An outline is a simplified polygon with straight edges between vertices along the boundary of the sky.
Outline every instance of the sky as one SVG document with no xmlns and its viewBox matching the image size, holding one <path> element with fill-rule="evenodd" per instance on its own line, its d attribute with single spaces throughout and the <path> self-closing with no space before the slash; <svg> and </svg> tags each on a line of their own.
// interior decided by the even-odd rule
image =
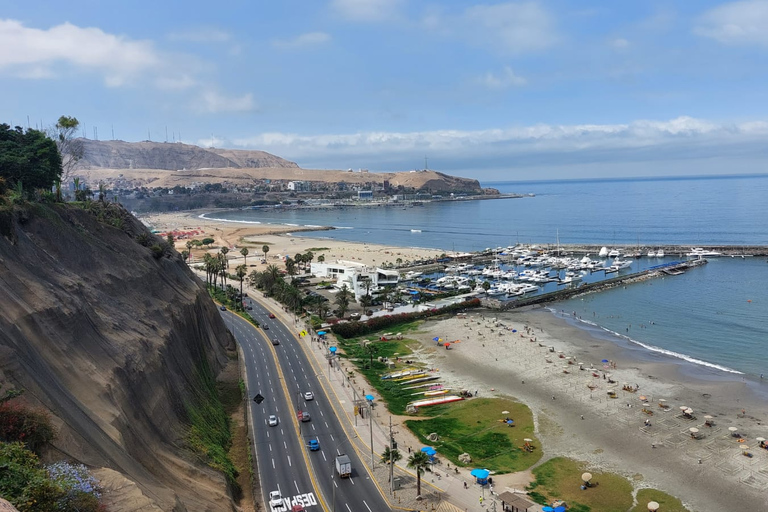
<svg viewBox="0 0 768 512">
<path fill-rule="evenodd" d="M 34 127 L 53 125 L 60 115 L 76 116 L 86 138 L 163 141 L 270 152 L 311 169 L 368 169 L 372 171 L 402 171 L 425 168 L 486 181 L 768 173 L 768 0 L 663 2 L 571 1 L 476 2 L 467 0 L 226 0 L 213 4 L 196 0 L 105 2 L 96 0 L 0 2 L 0 123 Z"/>
</svg>

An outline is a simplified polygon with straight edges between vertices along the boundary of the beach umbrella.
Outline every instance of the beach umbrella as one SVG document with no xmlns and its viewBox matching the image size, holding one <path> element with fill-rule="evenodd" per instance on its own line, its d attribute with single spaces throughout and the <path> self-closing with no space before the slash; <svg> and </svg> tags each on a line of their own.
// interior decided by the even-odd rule
<svg viewBox="0 0 768 512">
<path fill-rule="evenodd" d="M 710 415 L 705 415 L 704 418 L 708 420 L 712 419 L 714 418 Z"/>
<path fill-rule="evenodd" d="M 433 341 L 439 341 L 439 337 L 435 337 L 434 336 Z"/>
<path fill-rule="evenodd" d="M 693 412 L 694 411 L 690 408 L 688 408 L 684 411 L 688 414 L 692 414 Z"/>
<path fill-rule="evenodd" d="M 660 506 L 657 502 L 653 501 L 652 501 L 648 503 L 647 507 L 649 512 L 657 512 Z"/>
<path fill-rule="evenodd" d="M 603 359 L 602 361 L 603 363 L 607 363 L 610 361 L 606 359 Z"/>
<path fill-rule="evenodd" d="M 549 506 L 544 506 L 542 509 L 543 512 L 554 512 L 554 508 Z"/>
<path fill-rule="evenodd" d="M 684 411 L 689 408 L 686 406 L 680 406 L 680 408 L 679 406 L 680 410 Z"/>
<path fill-rule="evenodd" d="M 512 332 L 515 333 L 518 331 L 516 329 L 512 329 Z"/>
<path fill-rule="evenodd" d="M 741 446 L 742 450 L 746 451 L 747 449 L 748 451 L 749 447 L 745 445 L 742 444 Z"/>
<path fill-rule="evenodd" d="M 524 441 L 527 442 L 533 442 L 533 440 L 529 438 L 524 438 Z"/>
<path fill-rule="evenodd" d="M 554 512 L 564 512 L 566 511 L 566 507 L 564 506 L 559 506 L 554 508 Z"/>
<path fill-rule="evenodd" d="M 690 428 L 689 427 L 689 431 L 692 433 L 698 433 L 699 431 L 699 429 L 694 427 Z"/>
<path fill-rule="evenodd" d="M 586 472 L 582 474 L 581 477 L 584 482 L 589 482 L 592 478 L 592 474 L 587 472 Z"/>
<path fill-rule="evenodd" d="M 335 354 L 337 350 L 337 347 L 333 346 L 331 346 L 330 348 L 329 346 L 329 351 L 333 354 Z"/>
<path fill-rule="evenodd" d="M 506 411 L 502 411 L 501 414 L 504 415 L 508 414 L 511 412 L 504 410 Z"/>
<path fill-rule="evenodd" d="M 659 399 L 658 401 L 662 403 L 666 402 L 666 400 L 664 399 Z"/>
<path fill-rule="evenodd" d="M 643 395 L 639 396 L 639 398 L 641 401 L 647 401 L 647 397 Z"/>
<path fill-rule="evenodd" d="M 426 446 L 421 449 L 421 451 L 425 453 L 429 456 L 432 457 L 437 453 L 435 449 L 434 448 L 430 446 Z"/>
<path fill-rule="evenodd" d="M 326 333 L 326 331 L 318 331 L 318 333 L 317 334 L 322 336 L 323 335 L 327 334 Z"/>
<path fill-rule="evenodd" d="M 470 472 L 471 476 L 475 477 L 481 480 L 483 480 L 487 479 L 490 473 L 490 471 L 486 469 L 475 469 Z"/>
<path fill-rule="evenodd" d="M 758 437 L 755 439 L 759 442 L 763 442 L 767 440 L 766 439 L 762 437 Z"/>
<path fill-rule="evenodd" d="M 365 395 L 365 399 L 369 401 L 372 401 L 376 398 L 372 395 L 368 394 L 369 395 Z"/>
</svg>

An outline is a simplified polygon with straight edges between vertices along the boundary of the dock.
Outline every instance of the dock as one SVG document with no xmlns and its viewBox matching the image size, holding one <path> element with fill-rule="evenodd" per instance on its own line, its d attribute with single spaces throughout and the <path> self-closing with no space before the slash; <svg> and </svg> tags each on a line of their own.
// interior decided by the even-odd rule
<svg viewBox="0 0 768 512">
<path fill-rule="evenodd" d="M 564 300 L 587 293 L 591 293 L 667 275 L 669 276 L 680 275 L 693 268 L 706 264 L 706 258 L 686 261 L 676 261 L 652 267 L 642 271 L 603 280 L 596 283 L 584 283 L 577 287 L 559 290 L 531 297 L 503 301 L 487 298 L 480 298 L 483 306 L 493 309 L 506 310 Z"/>
</svg>

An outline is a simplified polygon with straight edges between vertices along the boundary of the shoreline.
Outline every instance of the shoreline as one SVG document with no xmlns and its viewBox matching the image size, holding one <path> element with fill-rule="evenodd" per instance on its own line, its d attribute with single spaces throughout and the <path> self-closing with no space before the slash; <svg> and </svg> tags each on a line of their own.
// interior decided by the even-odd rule
<svg viewBox="0 0 768 512">
<path fill-rule="evenodd" d="M 688 375 L 683 365 L 666 357 L 645 354 L 638 357 L 639 348 L 625 347 L 603 337 L 597 337 L 542 308 L 504 313 L 485 311 L 470 313 L 468 317 L 426 322 L 422 330 L 420 356 L 430 365 L 440 369 L 446 383 L 454 387 L 480 390 L 480 396 L 511 396 L 529 406 L 533 411 L 538 435 L 544 444 L 545 458 L 563 456 L 586 462 L 593 467 L 624 475 L 638 487 L 655 487 L 680 498 L 694 510 L 713 510 L 760 509 L 761 493 L 740 484 L 761 466 L 768 455 L 755 446 L 754 438 L 768 433 L 762 419 L 768 411 L 768 403 L 750 388 L 750 384 L 731 378 L 710 379 Z M 737 426 L 753 447 L 754 458 L 742 457 L 735 439 L 728 438 L 728 426 Z M 558 351 L 581 362 L 596 364 L 596 374 L 609 373 L 618 384 L 611 386 L 606 379 L 593 377 L 591 371 L 565 364 Z M 449 351 L 439 350 L 431 340 L 435 335 L 462 340 Z M 689 421 L 678 418 L 680 404 L 693 408 L 696 420 Z M 698 426 L 707 437 L 702 440 L 689 439 L 687 428 Z M 715 428 L 703 427 L 704 415 L 714 416 Z M 640 387 L 634 394 L 622 391 L 623 383 Z M 617 369 L 603 368 L 602 358 L 616 363 Z M 665 412 L 659 406 L 659 399 L 666 400 L 671 408 Z M 500 324 L 518 329 L 518 334 L 499 329 Z M 616 389 L 619 397 L 608 399 L 607 389 Z M 651 427 L 644 427 L 645 418 L 651 421 Z M 532 329 L 532 335 L 525 332 L 524 325 Z M 646 415 L 642 409 L 653 411 L 653 416 Z M 648 406 L 638 399 L 646 396 Z M 592 392 L 586 384 L 598 386 Z M 696 464 L 699 457 L 708 464 Z M 561 371 L 569 366 L 568 375 Z"/>
</svg>

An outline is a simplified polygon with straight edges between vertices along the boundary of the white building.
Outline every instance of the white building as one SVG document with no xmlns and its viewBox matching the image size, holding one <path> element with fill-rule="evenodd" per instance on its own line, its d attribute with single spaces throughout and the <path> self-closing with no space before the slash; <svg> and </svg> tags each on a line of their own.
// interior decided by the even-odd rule
<svg viewBox="0 0 768 512">
<path fill-rule="evenodd" d="M 380 287 L 398 285 L 399 275 L 398 271 L 371 267 L 357 262 L 340 260 L 332 263 L 322 262 L 311 262 L 311 273 L 317 277 L 331 280 L 335 280 L 334 286 L 340 289 L 346 284 L 347 288 L 354 293 L 356 301 L 366 294 L 366 287 L 371 294 Z"/>
<path fill-rule="evenodd" d="M 305 181 L 290 181 L 287 185 L 288 190 L 295 191 L 309 191 L 310 189 L 309 183 Z"/>
</svg>

